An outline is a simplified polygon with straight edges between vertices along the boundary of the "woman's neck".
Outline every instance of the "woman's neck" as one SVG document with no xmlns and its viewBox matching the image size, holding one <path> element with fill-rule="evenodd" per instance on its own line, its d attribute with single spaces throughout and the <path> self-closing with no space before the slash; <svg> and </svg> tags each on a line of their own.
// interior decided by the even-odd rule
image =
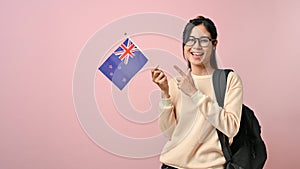
<svg viewBox="0 0 300 169">
<path fill-rule="evenodd" d="M 211 75 L 213 73 L 214 69 L 215 68 L 212 68 L 209 64 L 208 66 L 202 65 L 191 65 L 192 73 L 195 75 L 200 75 L 198 76 L 207 75 Z"/>
</svg>

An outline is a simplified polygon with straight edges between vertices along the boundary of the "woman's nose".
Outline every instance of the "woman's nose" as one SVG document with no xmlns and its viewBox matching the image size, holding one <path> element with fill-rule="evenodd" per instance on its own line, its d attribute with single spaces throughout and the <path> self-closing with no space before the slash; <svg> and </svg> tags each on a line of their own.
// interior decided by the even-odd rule
<svg viewBox="0 0 300 169">
<path fill-rule="evenodd" d="M 199 40 L 195 41 L 197 42 L 192 46 L 192 48 L 197 49 L 202 49 L 202 47 Z"/>
</svg>

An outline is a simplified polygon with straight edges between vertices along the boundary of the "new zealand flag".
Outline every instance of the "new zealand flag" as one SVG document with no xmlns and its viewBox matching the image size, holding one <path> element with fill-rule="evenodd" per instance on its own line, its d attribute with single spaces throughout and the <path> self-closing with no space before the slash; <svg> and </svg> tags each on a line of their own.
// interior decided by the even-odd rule
<svg viewBox="0 0 300 169">
<path fill-rule="evenodd" d="M 134 76 L 146 63 L 148 60 L 147 58 L 142 52 L 133 42 L 130 38 L 127 38 L 108 58 L 99 68 L 100 71 L 110 80 L 121 90 L 126 86 L 126 85 Z"/>
</svg>

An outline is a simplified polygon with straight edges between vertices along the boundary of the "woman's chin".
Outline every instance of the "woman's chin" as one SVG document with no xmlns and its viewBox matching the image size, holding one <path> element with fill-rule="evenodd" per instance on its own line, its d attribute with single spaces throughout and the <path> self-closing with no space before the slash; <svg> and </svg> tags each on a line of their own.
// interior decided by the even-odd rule
<svg viewBox="0 0 300 169">
<path fill-rule="evenodd" d="M 204 65 L 203 64 L 202 60 L 192 60 L 194 61 L 190 61 L 191 65 L 200 66 Z"/>
<path fill-rule="evenodd" d="M 194 57 L 193 55 L 190 60 L 189 58 L 189 60 L 190 62 L 196 64 L 201 64 L 203 62 L 203 58 L 199 56 Z"/>
</svg>

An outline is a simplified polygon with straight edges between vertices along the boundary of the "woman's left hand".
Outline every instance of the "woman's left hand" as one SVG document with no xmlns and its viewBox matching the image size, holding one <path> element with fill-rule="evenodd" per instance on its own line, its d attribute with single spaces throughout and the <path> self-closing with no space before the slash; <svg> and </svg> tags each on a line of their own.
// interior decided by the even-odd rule
<svg viewBox="0 0 300 169">
<path fill-rule="evenodd" d="M 177 85 L 180 90 L 187 95 L 191 97 L 191 96 L 197 92 L 197 90 L 195 86 L 194 82 L 191 75 L 191 70 L 189 70 L 187 74 L 182 71 L 178 66 L 174 65 L 174 69 L 180 74 L 180 77 L 176 78 L 177 82 Z"/>
</svg>

